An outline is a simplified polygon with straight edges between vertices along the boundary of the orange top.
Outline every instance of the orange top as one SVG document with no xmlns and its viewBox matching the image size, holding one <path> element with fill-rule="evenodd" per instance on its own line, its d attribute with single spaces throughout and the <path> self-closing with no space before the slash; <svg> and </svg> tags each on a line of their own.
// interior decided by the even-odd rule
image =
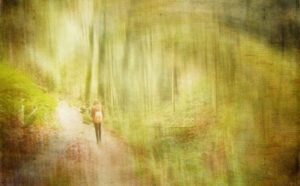
<svg viewBox="0 0 300 186">
<path fill-rule="evenodd" d="M 93 106 L 92 109 L 91 116 L 92 114 L 93 123 L 102 123 L 103 119 L 103 117 L 102 108 L 100 104 L 97 104 Z"/>
</svg>

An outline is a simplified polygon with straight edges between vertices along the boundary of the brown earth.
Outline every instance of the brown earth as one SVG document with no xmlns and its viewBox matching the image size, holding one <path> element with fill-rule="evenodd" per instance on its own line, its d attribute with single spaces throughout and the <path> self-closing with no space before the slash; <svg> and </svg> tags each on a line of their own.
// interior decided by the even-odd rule
<svg viewBox="0 0 300 186">
<path fill-rule="evenodd" d="M 6 181 L 5 185 L 28 185 L 32 186 L 55 185 L 83 185 L 90 186 L 103 185 L 107 186 L 114 185 L 132 185 L 139 185 L 137 179 L 134 174 L 134 165 L 133 156 L 129 148 L 122 141 L 122 140 L 103 128 L 102 139 L 101 144 L 97 145 L 93 126 L 89 125 L 83 124 L 81 116 L 78 110 L 69 106 L 66 102 L 61 102 L 57 109 L 57 118 L 61 126 L 61 130 L 52 136 L 49 142 L 49 146 L 31 160 L 23 165 L 19 170 L 14 172 L 12 178 Z"/>
</svg>

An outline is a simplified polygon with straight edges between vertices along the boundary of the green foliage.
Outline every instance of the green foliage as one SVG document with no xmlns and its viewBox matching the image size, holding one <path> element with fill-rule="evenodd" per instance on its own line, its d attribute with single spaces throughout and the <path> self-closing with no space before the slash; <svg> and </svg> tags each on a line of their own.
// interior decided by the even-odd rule
<svg viewBox="0 0 300 186">
<path fill-rule="evenodd" d="M 299 107 L 295 96 L 297 73 L 297 60 L 299 56 L 291 51 L 283 54 L 256 38 L 219 24 L 213 15 L 206 14 L 204 27 L 194 27 L 176 19 L 164 24 L 168 28 L 176 33 L 176 37 L 164 36 L 162 32 L 169 32 L 163 29 L 154 31 L 153 40 L 154 49 L 146 52 L 141 56 L 139 49 L 134 55 L 138 58 L 155 58 L 153 67 L 147 62 L 141 64 L 140 60 L 132 60 L 131 65 L 135 73 L 127 74 L 117 83 L 128 88 L 118 91 L 114 97 L 120 96 L 124 102 L 118 102 L 121 106 L 114 104 L 108 116 L 106 124 L 118 131 L 131 145 L 136 155 L 136 167 L 140 176 L 145 176 L 146 183 L 152 183 L 158 185 L 251 185 L 290 183 L 286 170 L 279 168 L 284 166 L 292 168 L 297 165 L 297 133 L 296 112 Z M 155 56 L 155 50 L 161 49 L 161 45 L 165 46 L 160 56 Z M 137 42 L 132 42 L 132 48 L 142 46 Z M 172 73 L 174 69 L 177 74 L 173 79 L 176 83 L 172 82 Z M 155 36 L 164 38 L 164 42 L 156 40 Z M 279 140 L 286 137 L 287 143 Z M 281 158 L 282 162 L 271 163 Z M 203 20 L 201 13 L 197 20 Z M 295 162 L 289 161 L 292 155 Z M 107 101 L 106 105 L 111 105 L 111 101 Z M 159 22 L 164 23 L 163 16 Z M 285 149 L 291 153 L 284 153 Z M 110 86 L 108 81 L 108 91 Z M 271 182 L 268 177 L 272 178 Z"/>
<path fill-rule="evenodd" d="M 14 59 L 27 56 L 43 74 L 51 77 L 55 82 L 53 86 L 63 94 L 71 98 L 82 98 L 88 105 L 94 97 L 100 97 L 105 107 L 105 126 L 113 129 L 131 145 L 137 157 L 136 162 L 138 174 L 145 177 L 145 185 L 289 185 L 289 180 L 299 178 L 299 127 L 297 122 L 299 115 L 299 53 L 291 50 L 299 45 L 299 1 L 289 0 L 266 1 L 250 0 L 191 0 L 179 1 L 163 0 L 119 1 L 47 1 L 46 6 L 41 6 L 44 2 L 33 0 L 15 4 L 18 8 L 11 11 L 3 11 L 2 21 L 9 24 L 1 25 L 4 30 L 1 51 L 12 64 L 17 64 Z M 24 76 L 1 65 L 1 122 L 11 124 L 20 122 L 29 125 L 42 123 L 53 107 L 52 103 L 39 88 Z M 36 16 L 32 24 L 40 28 L 28 33 L 29 29 L 28 25 L 16 24 L 23 20 L 23 15 Z M 86 123 L 90 122 L 89 112 L 83 112 L 83 118 Z M 13 7 L 5 2 L 2 8 Z M 29 11 L 25 7 L 35 9 L 40 11 Z M 22 60 L 21 65 L 28 65 Z"/>
<path fill-rule="evenodd" d="M 2 160 L 2 167 L 4 171 L 14 170 L 23 164 L 22 163 L 28 159 L 29 155 L 31 156 L 38 152 L 40 145 L 45 145 L 47 142 L 48 136 L 50 132 L 49 127 L 54 126 L 53 118 L 53 114 L 56 104 L 55 98 L 43 91 L 41 87 L 37 86 L 26 74 L 20 71 L 13 69 L 7 65 L 1 64 L 0 67 L 0 134 L 0 151 Z"/>
<path fill-rule="evenodd" d="M 246 1 L 238 0 L 218 0 L 218 8 L 221 4 L 222 9 L 215 10 L 217 15 L 218 13 L 220 20 L 221 20 L 230 26 L 260 38 L 273 45 L 275 45 L 282 50 L 293 48 L 300 48 L 299 42 L 300 38 L 299 31 L 300 24 L 299 17 L 299 11 L 300 5 L 298 0 L 263 0 L 265 1 L 251 0 Z"/>
<path fill-rule="evenodd" d="M 50 96 L 45 92 L 38 86 L 31 81 L 26 75 L 22 73 L 12 69 L 2 64 L 0 67 L 0 110 L 1 116 L 0 120 L 2 125 L 10 125 L 14 121 L 19 122 L 23 125 L 43 125 L 49 121 L 52 118 L 56 103 L 53 97 Z"/>
<path fill-rule="evenodd" d="M 192 98 L 186 97 L 180 97 L 176 106 L 177 110 L 173 111 L 172 105 L 168 104 L 162 105 L 146 115 L 140 112 L 136 112 L 133 114 L 127 113 L 121 113 L 115 112 L 106 117 L 105 126 L 111 127 L 129 142 L 136 157 L 136 162 L 137 175 L 141 176 L 147 184 L 151 183 L 155 185 L 178 185 L 213 184 L 217 183 L 215 177 L 204 174 L 212 174 L 214 170 L 208 170 L 205 164 L 208 160 L 204 159 L 209 153 L 220 155 L 214 149 L 210 149 L 211 144 L 218 144 L 220 149 L 222 145 L 218 141 L 216 130 L 212 129 L 214 118 L 212 108 L 206 103 L 203 100 L 207 93 L 206 91 L 207 87 L 203 86 L 196 90 L 203 90 Z"/>
</svg>

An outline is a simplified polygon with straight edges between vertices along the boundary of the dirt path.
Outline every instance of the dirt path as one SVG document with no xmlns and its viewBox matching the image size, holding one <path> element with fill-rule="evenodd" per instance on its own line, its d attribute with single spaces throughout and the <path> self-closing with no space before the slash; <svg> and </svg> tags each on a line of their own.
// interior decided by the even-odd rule
<svg viewBox="0 0 300 186">
<path fill-rule="evenodd" d="M 56 135 L 51 138 L 48 148 L 45 148 L 34 160 L 27 163 L 18 171 L 16 172 L 14 177 L 11 181 L 11 185 L 70 185 L 85 185 L 89 186 L 100 185 L 139 185 L 134 175 L 134 170 L 131 152 L 122 141 L 113 135 L 108 131 L 104 129 L 102 135 L 103 139 L 101 144 L 97 146 L 95 137 L 94 128 L 90 125 L 83 124 L 79 111 L 67 105 L 67 103 L 63 102 L 59 104 L 57 111 L 57 116 L 62 128 Z"/>
</svg>

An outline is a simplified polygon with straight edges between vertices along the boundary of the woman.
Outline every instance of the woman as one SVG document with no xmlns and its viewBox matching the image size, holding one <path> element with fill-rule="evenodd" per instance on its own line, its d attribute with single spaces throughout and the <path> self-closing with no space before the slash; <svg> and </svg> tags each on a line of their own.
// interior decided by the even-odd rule
<svg viewBox="0 0 300 186">
<path fill-rule="evenodd" d="M 92 119 L 93 121 L 96 133 L 97 144 L 98 143 L 101 141 L 101 125 L 103 122 L 103 115 L 101 103 L 97 100 L 95 100 L 92 107 L 91 112 Z"/>
</svg>

